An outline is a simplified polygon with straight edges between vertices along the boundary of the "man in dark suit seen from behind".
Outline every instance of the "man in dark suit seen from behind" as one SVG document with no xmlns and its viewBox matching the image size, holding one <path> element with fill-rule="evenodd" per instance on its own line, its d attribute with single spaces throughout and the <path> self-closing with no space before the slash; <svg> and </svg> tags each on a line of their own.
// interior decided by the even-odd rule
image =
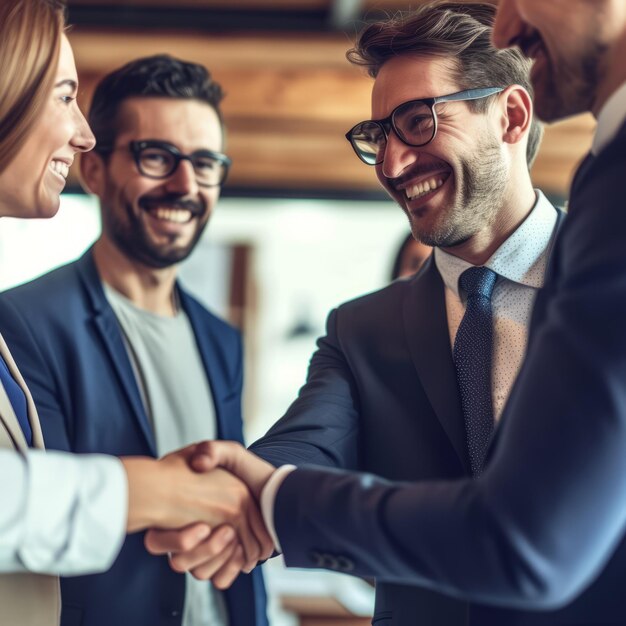
<svg viewBox="0 0 626 626">
<path fill-rule="evenodd" d="M 355 576 L 376 576 L 380 582 L 412 584 L 460 599 L 500 606 L 498 624 L 599 625 L 626 623 L 626 606 L 622 599 L 626 568 L 626 297 L 626 215 L 621 197 L 626 161 L 626 9 L 624 0 L 500 0 L 493 38 L 498 47 L 518 46 L 535 61 L 531 74 L 539 115 L 549 121 L 590 110 L 598 121 L 591 151 L 575 174 L 570 196 L 569 213 L 553 250 L 544 285 L 534 306 L 527 352 L 479 477 L 443 480 L 389 481 L 368 474 L 325 468 L 277 469 L 233 444 L 210 442 L 204 448 L 214 461 L 243 477 L 262 501 L 267 525 L 274 530 L 288 566 L 314 568 L 346 563 Z M 154 549 L 181 549 L 180 543 L 155 532 L 149 537 Z M 391 608 L 376 624 L 404 623 Z M 378 413 L 387 423 L 396 407 L 388 403 Z M 193 553 L 180 554 L 194 570 Z M 355 384 L 349 392 L 359 397 Z"/>
</svg>

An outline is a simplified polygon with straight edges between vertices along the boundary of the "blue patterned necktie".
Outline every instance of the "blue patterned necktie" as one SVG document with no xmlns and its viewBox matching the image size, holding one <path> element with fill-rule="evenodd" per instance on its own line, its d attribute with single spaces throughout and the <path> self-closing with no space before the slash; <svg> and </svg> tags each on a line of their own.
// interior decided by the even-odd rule
<svg viewBox="0 0 626 626">
<path fill-rule="evenodd" d="M 0 355 L 0 383 L 4 388 L 10 401 L 29 446 L 32 446 L 32 432 L 28 418 L 28 414 L 26 398 L 23 391 L 13 378 L 4 359 Z"/>
<path fill-rule="evenodd" d="M 472 473 L 476 478 L 480 475 L 494 425 L 491 385 L 493 330 L 491 296 L 497 277 L 496 273 L 485 267 L 471 267 L 462 273 L 459 279 L 460 288 L 467 294 L 467 304 L 465 313 L 456 335 L 453 353 L 466 431 Z"/>
</svg>

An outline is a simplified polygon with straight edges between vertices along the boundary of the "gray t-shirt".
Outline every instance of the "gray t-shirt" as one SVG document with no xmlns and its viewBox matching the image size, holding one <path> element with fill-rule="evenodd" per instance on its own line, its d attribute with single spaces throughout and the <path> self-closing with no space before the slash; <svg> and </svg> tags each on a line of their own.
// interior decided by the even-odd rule
<svg viewBox="0 0 626 626">
<path fill-rule="evenodd" d="M 210 386 L 190 321 L 183 310 L 179 309 L 174 317 L 160 316 L 137 307 L 128 299 L 107 285 L 103 284 L 105 294 L 120 324 L 146 412 L 151 422 L 159 456 L 200 440 L 215 439 L 217 435 L 215 409 Z M 186 573 L 186 590 L 183 626 L 219 626 L 228 624 L 227 612 L 223 597 L 208 581 L 199 581 Z"/>
</svg>

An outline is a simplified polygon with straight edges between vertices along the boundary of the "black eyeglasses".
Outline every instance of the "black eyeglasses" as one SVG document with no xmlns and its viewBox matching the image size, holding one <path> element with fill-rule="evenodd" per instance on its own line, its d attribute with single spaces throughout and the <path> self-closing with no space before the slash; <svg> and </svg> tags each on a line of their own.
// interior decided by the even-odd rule
<svg viewBox="0 0 626 626">
<path fill-rule="evenodd" d="M 188 155 L 184 154 L 173 145 L 167 142 L 156 140 L 144 140 L 142 141 L 131 141 L 128 146 L 139 171 L 143 176 L 154 179 L 164 179 L 174 174 L 182 160 L 187 160 L 192 164 L 197 184 L 204 187 L 214 187 L 222 185 L 225 181 L 232 161 L 227 155 L 209 150 L 198 150 Z M 106 153 L 114 151 L 116 147 L 109 148 L 97 146 L 96 152 Z"/>
<path fill-rule="evenodd" d="M 504 88 L 498 87 L 465 90 L 444 96 L 408 101 L 397 106 L 387 118 L 379 120 L 369 120 L 358 123 L 345 135 L 359 158 L 368 165 L 375 165 L 383 162 L 389 133 L 392 129 L 401 141 L 407 145 L 414 147 L 419 147 L 429 144 L 434 138 L 437 131 L 437 118 L 435 105 L 442 102 L 477 100 L 502 92 Z"/>
</svg>

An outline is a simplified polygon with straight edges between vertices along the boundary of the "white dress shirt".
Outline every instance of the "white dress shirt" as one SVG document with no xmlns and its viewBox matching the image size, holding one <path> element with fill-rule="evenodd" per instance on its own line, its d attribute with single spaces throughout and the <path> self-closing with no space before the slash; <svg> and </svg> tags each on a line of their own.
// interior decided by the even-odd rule
<svg viewBox="0 0 626 626">
<path fill-rule="evenodd" d="M 592 154 L 596 156 L 609 144 L 616 135 L 626 119 L 626 83 L 623 83 L 607 100 L 600 112 L 597 119 L 597 125 L 591 149 Z"/>
<path fill-rule="evenodd" d="M 556 210 L 541 192 L 537 190 L 537 200 L 531 212 L 520 226 L 498 249 L 484 265 L 497 273 L 497 279 L 492 295 L 493 330 L 492 393 L 494 419 L 498 420 L 523 360 L 526 348 L 530 319 L 535 298 L 543 282 L 557 220 Z M 458 283 L 460 275 L 472 265 L 466 261 L 450 254 L 439 248 L 435 248 L 434 259 L 445 286 L 445 295 L 451 350 L 466 307 L 465 295 L 459 293 Z"/>
<path fill-rule="evenodd" d="M 75 455 L 31 449 L 24 453 L 3 449 L 0 453 L 0 572 L 29 572 L 66 575 L 86 574 L 104 571 L 111 566 L 121 547 L 126 531 L 128 491 L 126 473 L 118 458 L 102 455 Z"/>
</svg>

